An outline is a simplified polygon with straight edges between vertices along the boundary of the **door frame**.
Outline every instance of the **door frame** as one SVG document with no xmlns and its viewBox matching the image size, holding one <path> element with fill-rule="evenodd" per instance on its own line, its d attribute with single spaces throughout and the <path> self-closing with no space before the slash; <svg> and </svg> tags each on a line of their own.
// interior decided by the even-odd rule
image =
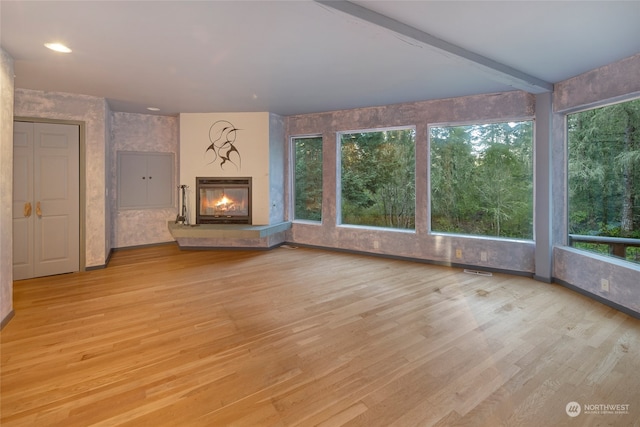
<svg viewBox="0 0 640 427">
<path fill-rule="evenodd" d="M 79 214 L 79 271 L 85 271 L 86 269 L 86 176 L 86 123 L 83 121 L 54 119 L 30 117 L 14 116 L 13 121 L 36 123 L 45 123 L 71 125 L 75 125 L 79 126 Z"/>
</svg>

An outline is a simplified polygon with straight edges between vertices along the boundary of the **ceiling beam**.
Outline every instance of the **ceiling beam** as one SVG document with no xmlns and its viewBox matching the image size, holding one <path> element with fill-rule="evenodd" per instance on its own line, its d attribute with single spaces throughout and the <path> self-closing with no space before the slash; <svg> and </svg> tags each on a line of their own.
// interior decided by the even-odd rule
<svg viewBox="0 0 640 427">
<path fill-rule="evenodd" d="M 382 14 L 345 0 L 313 0 L 322 5 L 340 11 L 364 21 L 386 29 L 443 52 L 454 56 L 484 71 L 490 79 L 533 94 L 539 94 L 553 91 L 553 84 L 540 79 L 461 47 L 453 44 Z"/>
</svg>

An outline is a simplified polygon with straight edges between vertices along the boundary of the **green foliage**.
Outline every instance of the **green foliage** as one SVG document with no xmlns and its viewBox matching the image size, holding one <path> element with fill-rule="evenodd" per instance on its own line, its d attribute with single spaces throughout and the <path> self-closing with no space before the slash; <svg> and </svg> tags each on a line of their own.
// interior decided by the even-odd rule
<svg viewBox="0 0 640 427">
<path fill-rule="evenodd" d="M 531 121 L 445 127 L 431 127 L 430 134 L 431 229 L 435 231 L 479 235 L 531 239 L 533 235 L 533 126 Z"/>
<path fill-rule="evenodd" d="M 322 215 L 322 137 L 302 137 L 294 139 L 294 163 L 295 167 L 294 186 L 294 215 L 295 219 L 300 219 L 316 221 L 321 221 Z"/>
<path fill-rule="evenodd" d="M 627 247 L 626 250 L 626 259 L 633 262 L 640 263 L 640 248 L 636 247 Z"/>
<path fill-rule="evenodd" d="M 605 244 L 592 243 L 582 242 L 575 242 L 574 247 L 603 255 L 609 255 L 609 245 Z"/>
<path fill-rule="evenodd" d="M 636 237 L 640 228 L 640 98 L 632 101 L 621 103 L 577 113 L 567 116 L 568 139 L 569 229 L 571 234 L 592 235 L 629 238 Z"/>
<path fill-rule="evenodd" d="M 341 135 L 341 201 L 342 224 L 348 224 L 400 228 L 415 228 L 415 133 L 413 129 L 396 130 L 378 131 L 355 133 L 346 133 Z"/>
<path fill-rule="evenodd" d="M 629 238 L 636 238 L 640 233 L 640 98 L 632 101 L 621 103 L 577 113 L 567 116 L 568 140 L 568 149 L 569 229 L 571 234 L 592 235 Z M 633 260 L 637 258 L 637 252 L 627 252 L 627 259 Z"/>
</svg>

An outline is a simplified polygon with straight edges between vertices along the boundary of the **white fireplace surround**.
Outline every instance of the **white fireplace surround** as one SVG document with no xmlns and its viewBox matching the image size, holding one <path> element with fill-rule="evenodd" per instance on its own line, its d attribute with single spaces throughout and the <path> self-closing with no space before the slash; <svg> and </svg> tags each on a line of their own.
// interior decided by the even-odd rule
<svg viewBox="0 0 640 427">
<path fill-rule="evenodd" d="M 267 112 L 256 113 L 190 113 L 180 114 L 180 155 L 180 185 L 187 185 L 187 212 L 190 224 L 196 224 L 196 177 L 252 177 L 252 225 L 273 225 L 284 221 L 284 129 L 282 118 Z M 217 153 L 212 146 L 215 142 L 216 147 L 224 146 Z M 229 133 L 229 127 L 233 126 L 233 132 Z M 223 158 L 228 155 L 229 161 Z"/>
</svg>

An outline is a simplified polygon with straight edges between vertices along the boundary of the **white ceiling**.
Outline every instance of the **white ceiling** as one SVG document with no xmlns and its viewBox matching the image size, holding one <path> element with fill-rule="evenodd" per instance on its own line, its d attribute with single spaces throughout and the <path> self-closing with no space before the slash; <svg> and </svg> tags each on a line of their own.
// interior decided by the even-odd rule
<svg viewBox="0 0 640 427">
<path fill-rule="evenodd" d="M 640 1 L 354 1 L 361 17 L 362 7 L 384 15 L 382 26 L 316 1 L 14 1 L 0 0 L 0 44 L 15 60 L 15 86 L 19 88 L 76 93 L 106 98 L 113 111 L 151 114 L 145 107 L 158 107 L 163 115 L 191 112 L 267 111 L 287 115 L 513 90 L 519 86 L 506 83 L 501 72 L 431 46 L 420 37 L 426 34 L 461 48 L 464 54 L 481 55 L 500 69 L 514 70 L 551 84 L 640 52 Z M 61 41 L 74 50 L 71 54 L 58 54 L 43 47 L 44 42 Z M 407 26 L 417 30 L 417 37 L 392 31 Z"/>
</svg>

